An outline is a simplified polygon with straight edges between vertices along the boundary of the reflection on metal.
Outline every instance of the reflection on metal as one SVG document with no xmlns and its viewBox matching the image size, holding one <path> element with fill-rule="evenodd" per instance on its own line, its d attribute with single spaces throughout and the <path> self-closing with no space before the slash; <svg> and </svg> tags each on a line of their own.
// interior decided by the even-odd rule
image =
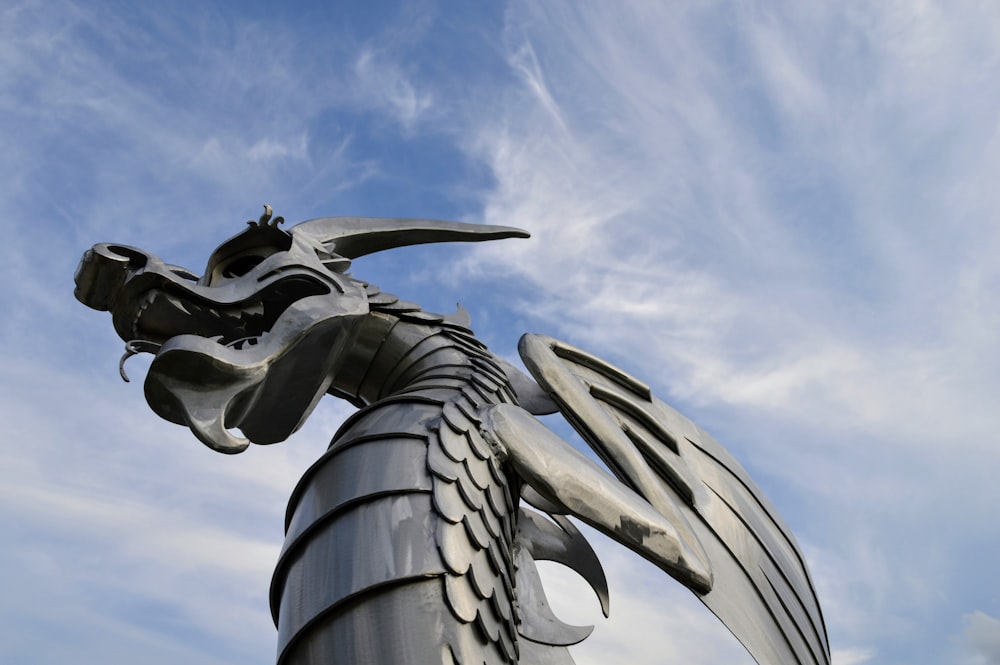
<svg viewBox="0 0 1000 665">
<path fill-rule="evenodd" d="M 225 454 L 284 440 L 300 426 L 324 393 L 345 399 L 360 408 L 335 434 L 327 452 L 305 473 L 288 502 L 285 543 L 271 584 L 271 606 L 278 630 L 278 663 L 495 664 L 571 665 L 567 647 L 584 639 L 592 628 L 569 626 L 552 615 L 533 561 L 553 560 L 576 570 L 593 587 L 607 615 L 608 591 L 603 571 L 591 548 L 565 515 L 576 517 L 648 559 L 695 593 L 762 664 L 830 664 L 823 618 L 802 555 L 786 526 L 740 465 L 704 431 L 652 395 L 648 386 L 589 354 L 550 338 L 526 334 L 519 349 L 532 378 L 495 356 L 473 336 L 465 310 L 447 316 L 430 313 L 345 273 L 353 258 L 410 244 L 528 237 L 519 229 L 412 219 L 326 218 L 303 222 L 285 232 L 267 206 L 264 216 L 214 251 L 201 278 L 137 248 L 102 243 L 85 253 L 76 275 L 76 297 L 94 309 L 109 311 L 129 355 L 154 353 L 145 382 L 146 401 L 160 417 L 187 426 L 203 443 Z M 544 426 L 534 415 L 560 411 L 608 466 L 611 475 Z"/>
</svg>

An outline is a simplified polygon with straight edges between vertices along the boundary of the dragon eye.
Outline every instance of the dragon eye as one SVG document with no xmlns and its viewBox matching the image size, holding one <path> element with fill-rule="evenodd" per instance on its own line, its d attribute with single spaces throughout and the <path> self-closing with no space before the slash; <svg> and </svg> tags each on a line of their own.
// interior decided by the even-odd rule
<svg viewBox="0 0 1000 665">
<path fill-rule="evenodd" d="M 264 257 L 256 255 L 244 255 L 232 261 L 221 270 L 221 276 L 228 278 L 237 278 L 245 275 L 264 260 Z"/>
</svg>

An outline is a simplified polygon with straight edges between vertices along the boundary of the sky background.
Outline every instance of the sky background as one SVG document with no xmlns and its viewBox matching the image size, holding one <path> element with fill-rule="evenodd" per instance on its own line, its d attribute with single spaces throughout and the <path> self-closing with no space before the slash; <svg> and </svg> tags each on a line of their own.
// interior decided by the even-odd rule
<svg viewBox="0 0 1000 665">
<path fill-rule="evenodd" d="M 731 449 L 783 513 L 807 556 L 825 612 L 835 665 L 1000 665 L 1000 407 L 1000 4 L 989 2 L 475 2 L 133 3 L 8 0 L 0 9 L 0 284 L 0 418 L 0 662 L 25 665 L 60 662 L 216 665 L 272 663 L 275 639 L 265 596 L 281 541 L 284 503 L 299 474 L 318 456 L 349 407 L 328 399 L 289 442 L 221 456 L 149 411 L 142 394 L 143 359 L 130 361 L 131 384 L 120 381 L 116 365 L 123 348 L 106 316 L 76 303 L 71 278 L 82 251 L 103 240 L 135 245 L 199 272 L 212 249 L 269 204 L 291 222 L 332 215 L 425 217 L 522 226 L 533 239 L 400 250 L 357 261 L 353 274 L 437 312 L 466 306 L 482 339 L 511 360 L 521 332 L 547 333 L 589 350 L 637 375 Z M 753 663 L 715 618 L 675 582 L 596 535 L 611 582 L 612 619 L 607 622 L 573 576 L 550 573 L 551 596 L 566 620 L 599 625 L 574 653 L 578 663 Z"/>
</svg>

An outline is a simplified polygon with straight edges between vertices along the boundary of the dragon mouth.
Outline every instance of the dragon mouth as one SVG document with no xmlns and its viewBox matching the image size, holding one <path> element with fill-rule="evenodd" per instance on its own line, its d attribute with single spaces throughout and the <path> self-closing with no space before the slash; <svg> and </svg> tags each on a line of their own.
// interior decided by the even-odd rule
<svg viewBox="0 0 1000 665">
<path fill-rule="evenodd" d="M 257 345 L 271 330 L 292 304 L 309 297 L 326 295 L 331 292 L 328 286 L 306 276 L 293 275 L 272 283 L 249 298 L 235 303 L 221 303 L 177 290 L 161 289 L 150 290 L 138 301 L 132 328 L 134 340 L 161 345 L 171 338 L 184 334 L 194 334 L 238 350 Z"/>
<path fill-rule="evenodd" d="M 153 411 L 170 422 L 187 425 L 200 440 L 221 453 L 240 453 L 250 442 L 271 443 L 283 440 L 300 425 L 332 380 L 336 360 L 358 318 L 366 312 L 363 300 L 350 299 L 306 271 L 288 270 L 251 294 L 225 302 L 198 292 L 208 290 L 196 285 L 192 288 L 158 277 L 154 285 L 140 283 L 116 311 L 121 331 L 131 337 L 118 366 L 123 379 L 128 381 L 124 366 L 129 357 L 144 352 L 155 354 L 144 381 L 146 397 Z M 233 435 L 231 428 L 240 428 L 246 438 Z M 253 405 L 270 405 L 256 410 Z"/>
<path fill-rule="evenodd" d="M 85 254 L 76 273 L 76 298 L 95 309 L 111 312 L 115 329 L 127 345 L 118 367 L 123 379 L 128 381 L 123 364 L 138 353 L 152 353 L 144 384 L 145 397 L 153 411 L 168 421 L 188 426 L 201 441 L 218 452 L 239 453 L 252 442 L 264 444 L 282 441 L 296 430 L 333 382 L 369 308 L 363 285 L 330 269 L 313 245 L 293 240 L 290 246 L 229 247 L 219 259 L 211 259 L 202 279 L 137 248 L 101 243 Z"/>
<path fill-rule="evenodd" d="M 137 295 L 131 317 L 134 339 L 128 342 L 120 370 L 128 356 L 147 351 L 155 355 L 147 372 L 144 390 L 151 409 L 166 420 L 188 426 L 200 440 L 219 452 L 232 453 L 243 451 L 250 441 L 263 444 L 282 441 L 295 431 L 333 381 L 342 351 L 347 347 L 361 318 L 368 312 L 365 297 L 351 296 L 319 280 L 307 271 L 289 270 L 251 295 L 223 303 L 177 284 L 160 284 Z M 242 431 L 244 438 L 232 434 L 234 427 Z"/>
</svg>

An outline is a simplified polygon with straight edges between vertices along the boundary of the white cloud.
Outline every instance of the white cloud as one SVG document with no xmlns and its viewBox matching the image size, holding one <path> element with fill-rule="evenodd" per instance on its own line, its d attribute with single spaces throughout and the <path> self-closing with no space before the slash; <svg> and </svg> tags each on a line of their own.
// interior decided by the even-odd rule
<svg viewBox="0 0 1000 665">
<path fill-rule="evenodd" d="M 323 405 L 303 430 L 283 447 L 256 447 L 236 458 L 214 454 L 195 440 L 186 429 L 153 418 L 145 405 L 141 387 L 141 362 L 130 369 L 136 382 L 122 385 L 109 358 L 106 372 L 88 377 L 50 370 L 42 360 L 13 360 L 5 367 L 5 388 L 0 396 L 0 412 L 7 434 L 0 449 L 0 520 L 8 533 L 26 535 L 12 539 L 2 551 L 3 568 L 18 571 L 17 589 L 30 584 L 47 603 L 43 613 L 35 607 L 45 601 L 29 602 L 20 610 L 39 624 L 90 626 L 93 635 L 62 634 L 65 641 L 30 650 L 33 658 L 55 658 L 62 643 L 72 644 L 78 658 L 95 660 L 155 648 L 165 661 L 169 654 L 197 664 L 229 662 L 211 654 L 229 644 L 250 662 L 269 663 L 275 639 L 267 603 L 267 585 L 281 545 L 284 504 L 298 478 L 324 448 L 327 439 L 349 409 L 333 403 Z M 179 635 L 195 636 L 210 647 L 208 653 L 186 655 Z M 51 418 L 52 405 L 58 405 L 60 418 Z"/>
<path fill-rule="evenodd" d="M 996 392 L 998 284 L 997 189 L 986 184 L 1000 170 L 996 117 L 1000 97 L 981 81 L 998 57 L 996 12 L 975 5 L 869 6 L 677 9 L 619 2 L 613 11 L 591 6 L 521 3 L 508 10 L 509 62 L 523 82 L 498 108 L 476 110 L 469 150 L 490 165 L 498 185 L 485 201 L 484 221 L 527 227 L 536 241 L 481 248 L 465 267 L 478 275 L 514 270 L 535 289 L 517 305 L 537 327 L 629 366 L 667 396 L 726 418 L 731 443 L 802 503 L 783 507 L 819 547 L 841 554 L 836 585 L 850 589 L 830 614 L 839 639 L 859 646 L 839 650 L 840 659 L 870 658 L 877 640 L 914 640 L 949 589 L 951 576 L 926 576 L 926 570 L 952 567 L 960 546 L 923 537 L 928 523 L 948 523 L 950 537 L 973 536 L 1000 498 L 983 468 L 996 468 L 1000 455 L 992 442 L 1000 422 L 990 401 Z M 958 487 L 974 487 L 975 499 L 963 501 Z"/>
<path fill-rule="evenodd" d="M 260 139 L 247 149 L 248 158 L 255 161 L 265 161 L 278 158 L 284 158 L 305 159 L 308 155 L 308 142 L 306 134 L 302 133 L 298 137 L 294 137 L 287 141 L 280 141 L 272 139 Z"/>
<path fill-rule="evenodd" d="M 562 117 L 562 112 L 550 93 L 533 48 L 529 42 L 521 42 L 513 51 L 509 57 L 509 61 L 514 70 L 519 73 L 528 89 L 542 109 L 547 113 L 558 128 L 564 131 L 567 129 Z"/>
<path fill-rule="evenodd" d="M 383 111 L 397 122 L 407 131 L 411 131 L 415 125 L 433 106 L 433 97 L 429 92 L 419 90 L 412 77 L 406 75 L 398 63 L 384 57 L 383 54 L 368 47 L 361 51 L 354 63 L 354 72 L 359 85 L 358 96 L 361 103 L 374 109 Z"/>
<path fill-rule="evenodd" d="M 870 661 L 875 655 L 874 650 L 862 649 L 844 649 L 842 650 L 833 650 L 831 656 L 833 665 L 859 665 Z"/>
<path fill-rule="evenodd" d="M 492 334 L 518 323 L 565 338 L 629 368 L 688 410 L 742 456 L 802 537 L 825 603 L 837 665 L 895 658 L 915 643 L 934 663 L 948 622 L 971 607 L 987 607 L 994 565 L 978 544 L 1000 497 L 995 481 L 1000 310 L 999 97 L 992 79 L 1000 57 L 997 8 L 962 2 L 826 6 L 510 3 L 502 37 L 489 22 L 474 26 L 484 51 L 506 46 L 507 79 L 456 67 L 448 81 L 430 77 L 421 46 L 441 37 L 426 5 L 362 34 L 312 39 L 324 26 L 174 10 L 108 11 L 72 3 L 22 3 L 2 10 L 0 106 L 11 140 L 0 169 L 0 196 L 6 205 L 2 338 L 8 349 L 2 392 L 4 525 L 24 536 L 3 554 L 50 600 L 32 615 L 82 649 L 88 632 L 112 636 L 94 659 L 123 660 L 131 647 L 174 661 L 197 662 L 175 627 L 140 622 L 165 613 L 178 623 L 210 625 L 210 644 L 239 644 L 249 625 L 261 644 L 272 642 L 262 598 L 288 489 L 344 413 L 318 412 L 294 442 L 232 459 L 214 458 L 177 427 L 155 421 L 136 386 L 117 386 L 108 324 L 70 300 L 68 276 L 83 247 L 105 239 L 139 244 L 198 270 L 205 252 L 268 202 L 292 221 L 346 202 L 364 214 L 388 189 L 355 202 L 344 194 L 384 176 L 393 154 L 359 156 L 371 134 L 462 144 L 472 170 L 484 164 L 489 176 L 463 200 L 487 222 L 526 227 L 535 240 L 484 245 L 451 279 L 472 289 L 469 274 L 495 281 L 499 289 L 465 294 L 493 318 L 475 322 Z M 617 629 L 598 625 L 590 663 L 621 642 L 637 662 L 662 655 L 646 636 L 666 626 L 677 652 L 719 663 L 736 657 L 697 604 L 674 607 L 673 591 L 643 590 L 648 575 L 608 554 L 633 604 Z M 969 658 L 988 658 L 993 618 L 969 614 L 962 640 Z M 438 183 L 420 155 L 397 185 L 422 206 Z M 52 582 L 58 570 L 78 570 L 64 586 Z M 121 610 L 144 597 L 156 610 Z"/>
<path fill-rule="evenodd" d="M 584 525 L 583 530 L 602 562 L 608 578 L 611 612 L 606 620 L 601 613 L 598 602 L 585 582 L 563 567 L 543 562 L 539 564 L 547 595 L 557 618 L 575 625 L 595 625 L 592 635 L 569 651 L 578 665 L 594 665 L 611 662 L 652 663 L 668 660 L 703 665 L 726 662 L 735 665 L 751 665 L 754 660 L 716 617 L 686 589 L 650 564 Z"/>
<path fill-rule="evenodd" d="M 1000 664 L 1000 620 L 980 611 L 976 611 L 963 617 L 964 626 L 960 638 L 960 644 L 963 650 L 970 658 L 969 663 L 977 665 L 995 665 Z"/>
<path fill-rule="evenodd" d="M 764 76 L 746 80 L 768 103 L 803 97 L 829 113 L 789 113 L 788 123 L 831 134 L 813 145 L 789 144 L 775 155 L 753 144 L 762 131 L 734 112 L 743 103 L 738 90 L 723 90 L 711 40 L 698 48 L 673 12 L 575 12 L 567 8 L 519 9 L 532 17 L 511 24 L 528 26 L 512 46 L 512 67 L 526 74 L 525 94 L 483 120 L 473 149 L 491 164 L 499 185 L 486 202 L 485 220 L 522 226 L 535 232 L 537 242 L 484 248 L 474 259 L 519 270 L 538 287 L 538 296 L 524 303 L 526 309 L 597 348 L 643 348 L 672 370 L 671 387 L 681 395 L 756 407 L 799 411 L 804 420 L 837 413 L 837 420 L 884 434 L 906 428 L 906 439 L 937 439 L 945 421 L 932 422 L 926 403 L 955 402 L 955 363 L 991 361 L 987 345 L 994 341 L 993 265 L 984 254 L 997 246 L 997 233 L 981 222 L 966 230 L 949 228 L 936 205 L 915 218 L 905 197 L 867 202 L 864 197 L 887 178 L 915 186 L 929 181 L 929 175 L 915 174 L 867 131 L 856 135 L 852 129 L 888 121 L 864 105 L 850 110 L 851 99 L 824 88 L 824 53 L 796 38 L 790 21 L 750 15 L 739 23 L 752 37 L 748 51 Z M 834 178 L 808 207 L 789 210 L 773 191 L 791 171 L 817 168 Z M 798 219 L 798 214 L 824 216 L 824 198 L 836 204 L 846 187 L 850 197 L 842 219 Z M 587 82 L 559 93 L 537 70 L 536 46 L 544 49 L 549 79 Z M 972 260 L 942 264 L 931 256 L 942 253 L 972 253 Z M 852 155 L 869 154 L 875 145 L 880 163 L 863 166 Z M 930 90 L 920 88 L 905 102 L 917 109 Z M 874 273 L 874 282 L 855 283 L 859 268 Z M 877 53 L 884 71 L 898 64 L 885 53 Z M 660 50 L 649 47 L 648 32 L 663 36 Z M 852 227 L 859 232 L 851 245 L 839 245 Z M 943 191 L 963 183 L 949 178 L 936 185 Z M 669 65 L 675 57 L 685 64 L 685 77 Z M 542 46 L 558 32 L 560 50 Z M 979 401 L 971 384 L 960 393 Z M 962 173 L 977 178 L 978 162 Z M 901 394 L 900 385 L 919 386 L 919 390 Z M 692 200 L 704 190 L 712 200 Z M 618 116 L 629 119 L 625 135 Z M 951 311 L 964 320 L 954 326 Z"/>
<path fill-rule="evenodd" d="M 295 34 L 282 21 L 269 24 L 202 11 L 182 12 L 136 8 L 120 13 L 59 2 L 25 4 L 7 14 L 0 53 L 6 74 L 3 98 L 10 131 L 20 134 L 9 160 L 4 160 L 1 190 L 8 205 L 36 217 L 46 205 L 60 205 L 60 217 L 72 233 L 81 227 L 70 222 L 86 217 L 90 233 L 144 236 L 145 245 L 163 250 L 178 246 L 178 219 L 201 219 L 214 240 L 241 224 L 239 211 L 270 201 L 282 214 L 293 214 L 292 204 L 306 208 L 319 191 L 325 196 L 371 176 L 370 164 L 349 154 L 350 133 L 316 120 L 337 109 L 369 107 L 359 103 L 358 83 L 349 74 L 352 56 L 347 44 L 321 58 L 304 57 Z"/>
</svg>

